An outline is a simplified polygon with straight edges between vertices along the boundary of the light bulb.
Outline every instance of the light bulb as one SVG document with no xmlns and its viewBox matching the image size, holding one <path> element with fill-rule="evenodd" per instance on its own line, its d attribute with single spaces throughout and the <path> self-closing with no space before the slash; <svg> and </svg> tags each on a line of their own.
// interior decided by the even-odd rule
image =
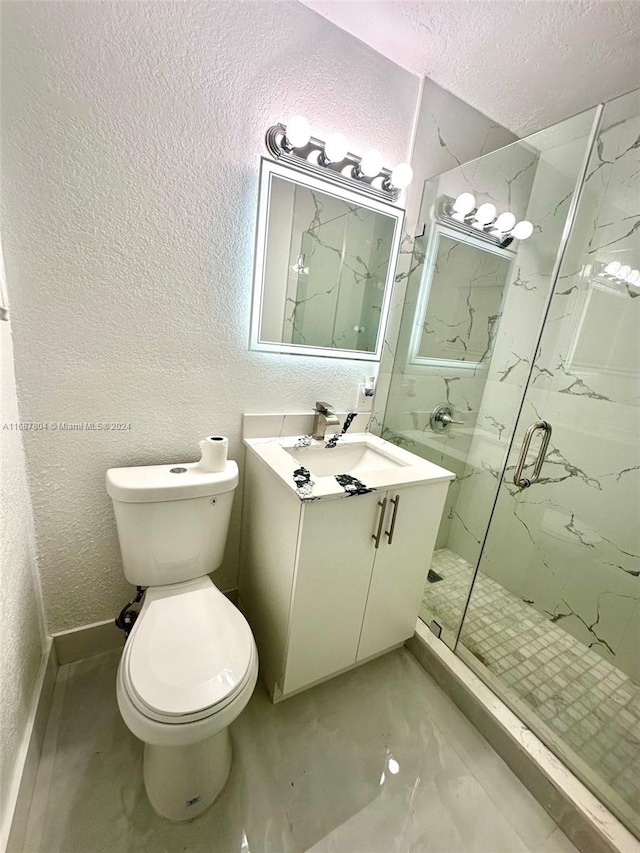
<svg viewBox="0 0 640 853">
<path fill-rule="evenodd" d="M 334 132 L 327 139 L 324 149 L 324 156 L 328 162 L 341 162 L 346 156 L 348 152 L 348 145 L 346 137 L 342 133 Z"/>
<path fill-rule="evenodd" d="M 383 159 L 381 153 L 374 149 L 372 149 L 364 154 L 359 165 L 359 169 L 366 177 L 374 177 L 378 175 L 383 165 Z"/>
<path fill-rule="evenodd" d="M 495 205 L 488 203 L 484 203 L 477 210 L 474 217 L 475 222 L 482 226 L 487 225 L 495 220 L 497 212 Z"/>
<path fill-rule="evenodd" d="M 396 165 L 392 171 L 390 181 L 393 186 L 401 190 L 406 188 L 411 183 L 413 176 L 413 168 L 407 163 L 401 163 Z"/>
<path fill-rule="evenodd" d="M 533 224 L 525 219 L 516 224 L 510 233 L 513 238 L 520 240 L 526 240 L 532 235 L 534 228 Z"/>
<path fill-rule="evenodd" d="M 307 145 L 310 139 L 311 133 L 311 128 L 307 119 L 299 115 L 295 115 L 288 119 L 286 126 L 285 136 L 288 143 L 295 148 L 301 148 Z"/>
<path fill-rule="evenodd" d="M 476 204 L 476 200 L 473 194 L 466 192 L 459 195 L 455 200 L 452 206 L 453 211 L 463 217 L 474 209 Z"/>
<path fill-rule="evenodd" d="M 637 283 L 640 279 L 640 270 L 634 268 L 626 277 L 626 281 L 631 284 Z"/>
<path fill-rule="evenodd" d="M 621 263 L 618 261 L 613 261 L 606 265 L 604 272 L 606 275 L 616 276 L 621 267 Z"/>
<path fill-rule="evenodd" d="M 628 265 L 623 265 L 618 271 L 619 272 L 615 276 L 622 280 L 626 280 L 627 276 L 631 273 L 631 267 Z"/>
<path fill-rule="evenodd" d="M 501 234 L 511 231 L 516 223 L 516 216 L 510 212 L 506 212 L 499 215 L 492 227 L 492 231 Z"/>
</svg>

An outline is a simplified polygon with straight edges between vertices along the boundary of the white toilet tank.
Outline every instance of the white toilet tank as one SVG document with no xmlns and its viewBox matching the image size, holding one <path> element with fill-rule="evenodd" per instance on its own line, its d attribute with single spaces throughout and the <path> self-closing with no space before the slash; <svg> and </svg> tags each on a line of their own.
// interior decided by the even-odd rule
<svg viewBox="0 0 640 853">
<path fill-rule="evenodd" d="M 153 586 L 176 583 L 203 576 L 215 570 L 222 562 L 228 530 L 234 491 L 238 482 L 238 469 L 235 462 L 227 461 L 224 471 L 217 473 L 206 472 L 196 463 L 118 468 L 108 469 L 106 476 L 106 487 L 113 503 L 125 575 L 130 583 L 142 586 Z"/>
</svg>

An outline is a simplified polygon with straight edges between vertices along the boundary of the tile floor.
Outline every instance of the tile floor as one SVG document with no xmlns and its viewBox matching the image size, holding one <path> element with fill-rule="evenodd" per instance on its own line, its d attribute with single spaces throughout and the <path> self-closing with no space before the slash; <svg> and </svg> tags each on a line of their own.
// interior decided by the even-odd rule
<svg viewBox="0 0 640 853">
<path fill-rule="evenodd" d="M 636 812 L 640 812 L 640 687 L 627 676 L 536 610 L 487 576 L 479 573 L 460 640 L 467 650 L 532 709 L 539 718 L 604 779 L 614 792 Z M 452 551 L 443 548 L 434 553 L 432 568 L 443 579 L 426 585 L 424 605 L 450 631 L 457 630 L 473 570 L 472 566 Z"/>
<path fill-rule="evenodd" d="M 157 818 L 146 801 L 141 778 L 142 745 L 126 730 L 116 707 L 114 681 L 119 656 L 111 653 L 61 667 L 30 817 L 25 853 L 178 853 L 294 853 L 520 853 L 577 853 L 575 848 L 481 736 L 403 648 L 274 707 L 260 684 L 248 706 L 232 727 L 234 759 L 229 783 L 210 811 L 190 824 L 174 825 Z"/>
</svg>

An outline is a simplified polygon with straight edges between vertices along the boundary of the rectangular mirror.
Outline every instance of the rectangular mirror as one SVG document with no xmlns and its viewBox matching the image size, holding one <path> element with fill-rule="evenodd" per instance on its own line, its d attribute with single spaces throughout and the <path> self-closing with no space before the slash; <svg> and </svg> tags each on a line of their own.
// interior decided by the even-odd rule
<svg viewBox="0 0 640 853">
<path fill-rule="evenodd" d="M 404 211 L 387 203 L 359 195 L 356 191 L 324 181 L 287 166 L 263 159 L 261 167 L 252 314 L 251 349 L 375 361 L 380 359 L 402 227 Z"/>
<path fill-rule="evenodd" d="M 513 256 L 512 252 L 438 224 L 434 226 L 430 238 L 418 302 L 410 350 L 410 362 L 417 364 L 475 368 L 490 355 L 501 312 Z"/>
</svg>

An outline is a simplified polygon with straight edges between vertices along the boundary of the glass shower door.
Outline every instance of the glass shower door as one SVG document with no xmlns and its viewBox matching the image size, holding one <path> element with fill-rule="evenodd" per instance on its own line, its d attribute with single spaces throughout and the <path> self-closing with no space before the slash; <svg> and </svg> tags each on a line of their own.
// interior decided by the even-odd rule
<svg viewBox="0 0 640 853">
<path fill-rule="evenodd" d="M 450 647 L 454 646 L 512 438 L 558 266 L 576 194 L 579 190 L 593 138 L 597 110 L 593 109 L 438 176 L 425 183 L 420 218 L 424 234 L 415 241 L 382 436 L 457 474 L 448 494 L 431 565 L 425 565 L 425 587 L 420 616 Z M 536 226 L 531 238 L 498 249 L 475 235 L 470 236 L 441 221 L 437 214 L 442 200 L 473 192 L 478 204 L 492 201 L 501 212 L 509 209 L 518 220 L 529 220 Z M 453 421 L 448 425 L 439 422 L 436 413 L 449 411 Z"/>
<path fill-rule="evenodd" d="M 542 334 L 457 643 L 456 652 L 494 688 L 632 830 L 640 834 L 640 318 L 640 193 L 638 189 L 640 121 L 637 92 L 606 104 L 577 213 Z M 492 405 L 491 415 L 499 421 L 500 393 L 491 393 L 490 378 L 481 406 Z M 525 440 L 528 432 L 531 442 L 528 454 Z"/>
</svg>

